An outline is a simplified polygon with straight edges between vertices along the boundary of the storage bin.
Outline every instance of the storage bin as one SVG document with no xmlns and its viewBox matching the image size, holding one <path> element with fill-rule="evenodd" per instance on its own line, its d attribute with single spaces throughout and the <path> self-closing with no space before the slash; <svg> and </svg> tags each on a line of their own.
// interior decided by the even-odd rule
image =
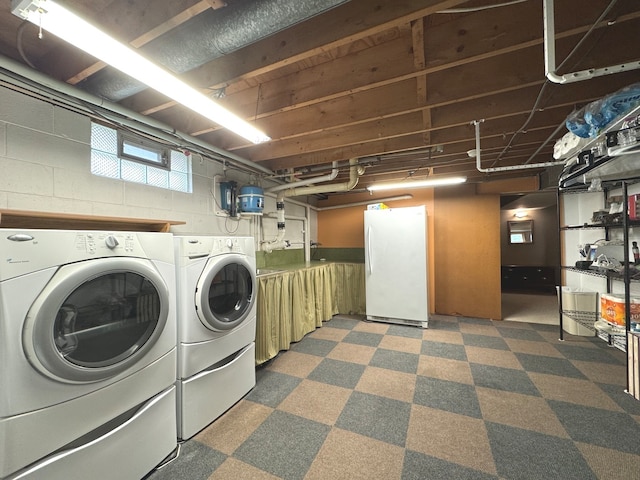
<svg viewBox="0 0 640 480">
<path fill-rule="evenodd" d="M 593 325 L 597 319 L 598 297 L 598 292 L 583 291 L 570 287 L 564 286 L 562 289 L 562 298 L 563 330 L 570 334 L 580 336 L 593 336 L 595 330 Z"/>
</svg>

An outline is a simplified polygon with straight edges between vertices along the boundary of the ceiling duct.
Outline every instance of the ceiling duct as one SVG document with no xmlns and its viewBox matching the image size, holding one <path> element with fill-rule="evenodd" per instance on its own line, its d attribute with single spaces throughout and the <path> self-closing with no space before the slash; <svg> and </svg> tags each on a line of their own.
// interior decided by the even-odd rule
<svg viewBox="0 0 640 480">
<path fill-rule="evenodd" d="M 349 1 L 343 0 L 231 0 L 226 7 L 217 10 L 209 9 L 140 48 L 139 51 L 153 61 L 177 74 L 182 74 L 269 36 Z M 82 82 L 79 87 L 95 95 L 114 101 L 119 101 L 143 90 L 147 87 L 139 82 L 111 67 L 106 67 Z"/>
</svg>

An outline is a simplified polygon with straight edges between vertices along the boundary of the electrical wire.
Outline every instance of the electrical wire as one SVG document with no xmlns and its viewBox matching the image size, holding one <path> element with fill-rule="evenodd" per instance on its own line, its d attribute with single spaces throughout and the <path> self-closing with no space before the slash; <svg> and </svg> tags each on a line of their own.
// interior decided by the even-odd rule
<svg viewBox="0 0 640 480">
<path fill-rule="evenodd" d="M 541 102 L 546 89 L 552 83 L 548 80 L 545 80 L 530 111 L 529 115 L 521 127 L 513 133 L 507 145 L 505 146 L 491 166 L 495 166 L 502 158 L 505 153 L 510 149 L 517 135 L 525 132 L 527 127 L 540 107 Z M 596 27 L 602 22 L 604 18 L 616 4 L 618 0 L 612 0 L 609 4 L 591 26 L 589 29 L 573 48 L 557 68 L 557 70 L 564 66 L 582 45 L 591 34 Z M 540 146 L 523 164 L 528 164 L 537 154 L 556 134 L 562 128 L 563 124 L 561 124 Z"/>
<path fill-rule="evenodd" d="M 21 57 L 26 64 L 35 70 L 36 68 L 26 55 L 23 48 L 23 43 L 22 38 L 25 27 L 31 22 L 24 20 L 19 27 L 17 31 L 16 38 L 16 43 L 17 49 Z"/>
</svg>

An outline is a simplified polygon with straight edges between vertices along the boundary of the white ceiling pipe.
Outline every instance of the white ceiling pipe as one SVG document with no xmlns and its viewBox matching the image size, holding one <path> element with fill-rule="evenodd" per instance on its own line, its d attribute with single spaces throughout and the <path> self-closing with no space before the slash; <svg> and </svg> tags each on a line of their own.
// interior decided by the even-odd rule
<svg viewBox="0 0 640 480">
<path fill-rule="evenodd" d="M 640 61 L 634 61 L 623 64 L 600 68 L 592 68 L 562 75 L 556 74 L 555 39 L 554 0 L 543 0 L 543 17 L 544 35 L 545 73 L 547 78 L 552 82 L 559 84 L 563 84 L 581 81 L 596 77 L 633 70 L 640 68 Z"/>
<path fill-rule="evenodd" d="M 331 173 L 324 175 L 316 177 L 306 179 L 294 182 L 267 188 L 267 192 L 276 192 L 293 188 L 297 188 L 302 186 L 334 180 L 337 176 L 339 172 L 337 166 L 338 162 L 334 161 L 332 164 L 332 169 Z"/>
<path fill-rule="evenodd" d="M 546 162 L 531 164 L 525 164 L 500 167 L 482 168 L 481 165 L 480 131 L 480 123 L 484 122 L 484 118 L 478 121 L 474 119 L 473 123 L 475 127 L 475 143 L 476 147 L 475 150 L 470 150 L 467 154 L 471 157 L 476 156 L 476 167 L 478 171 L 485 173 L 505 171 L 522 170 L 527 169 L 540 168 L 559 165 L 563 165 L 566 161 L 550 162 Z"/>
<path fill-rule="evenodd" d="M 284 196 L 289 197 L 295 196 L 310 195 L 325 193 L 332 193 L 352 190 L 357 184 L 360 176 L 364 171 L 364 167 L 358 166 L 358 158 L 353 158 L 349 160 L 350 170 L 350 176 L 349 181 L 341 183 L 315 186 L 298 188 L 290 188 L 284 191 Z"/>
</svg>

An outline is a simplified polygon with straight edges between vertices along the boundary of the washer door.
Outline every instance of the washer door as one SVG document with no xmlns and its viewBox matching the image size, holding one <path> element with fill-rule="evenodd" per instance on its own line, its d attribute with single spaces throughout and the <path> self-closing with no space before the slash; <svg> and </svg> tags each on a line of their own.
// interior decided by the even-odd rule
<svg viewBox="0 0 640 480">
<path fill-rule="evenodd" d="M 169 306 L 169 293 L 165 282 L 150 261 L 136 258 L 103 258 L 61 266 L 32 305 L 26 317 L 23 333 L 23 347 L 30 362 L 43 374 L 61 381 L 71 383 L 94 382 L 112 377 L 125 370 L 138 361 L 155 343 L 162 332 L 168 318 Z"/>
<path fill-rule="evenodd" d="M 198 316 L 205 327 L 218 331 L 228 331 L 239 325 L 248 318 L 255 301 L 255 273 L 245 256 L 234 254 L 227 254 L 222 256 L 209 259 L 197 284 L 195 302 Z"/>
</svg>

